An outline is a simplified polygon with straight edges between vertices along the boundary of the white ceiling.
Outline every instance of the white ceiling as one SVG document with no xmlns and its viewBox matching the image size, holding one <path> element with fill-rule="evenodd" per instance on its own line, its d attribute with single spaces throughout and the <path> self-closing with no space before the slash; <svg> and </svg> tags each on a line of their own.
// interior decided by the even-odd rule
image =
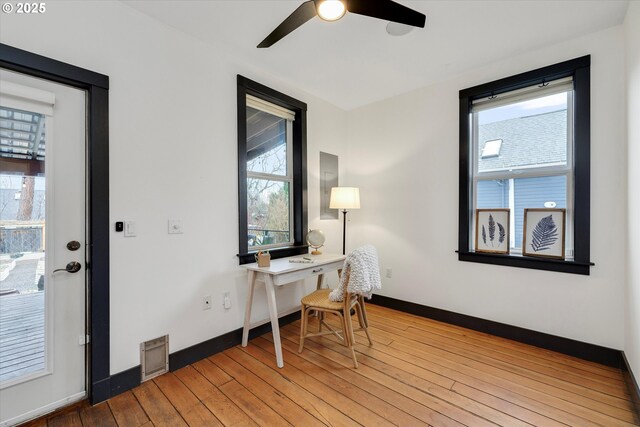
<svg viewBox="0 0 640 427">
<path fill-rule="evenodd" d="M 451 76 L 510 56 L 617 25 L 624 21 L 628 0 L 574 1 L 413 1 L 397 0 L 403 4 L 427 15 L 426 29 L 416 29 L 404 36 L 394 37 L 387 34 L 385 29 L 387 22 L 350 13 L 337 22 L 329 23 L 314 18 L 270 48 L 257 50 L 256 45 L 266 36 L 304 0 L 287 0 L 142 1 L 137 0 L 124 3 L 154 18 L 216 47 L 225 49 L 289 83 L 318 97 L 347 110 L 424 86 Z"/>
</svg>

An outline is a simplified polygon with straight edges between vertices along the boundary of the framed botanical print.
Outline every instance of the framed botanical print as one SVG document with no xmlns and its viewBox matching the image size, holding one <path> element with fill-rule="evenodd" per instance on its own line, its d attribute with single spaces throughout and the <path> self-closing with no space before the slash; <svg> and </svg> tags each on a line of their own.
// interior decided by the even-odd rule
<svg viewBox="0 0 640 427">
<path fill-rule="evenodd" d="M 497 209 L 476 209 L 475 248 L 475 252 L 504 254 L 508 254 L 510 247 L 509 237 L 510 235 L 509 229 L 510 221 L 510 209 L 495 208 Z"/>
<path fill-rule="evenodd" d="M 553 209 L 529 208 L 524 210 L 523 245 L 523 255 L 548 258 L 565 259 L 565 237 L 566 209 Z"/>
</svg>

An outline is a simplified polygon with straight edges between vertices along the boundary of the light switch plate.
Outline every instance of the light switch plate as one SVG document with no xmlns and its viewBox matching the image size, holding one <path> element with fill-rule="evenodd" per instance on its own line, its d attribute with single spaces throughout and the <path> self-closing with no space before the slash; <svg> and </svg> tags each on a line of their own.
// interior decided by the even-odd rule
<svg viewBox="0 0 640 427">
<path fill-rule="evenodd" d="M 173 219 L 175 220 L 169 220 L 168 223 L 168 233 L 171 234 L 183 234 L 183 225 L 181 220 L 177 220 Z"/>
<path fill-rule="evenodd" d="M 124 228 L 124 236 L 127 237 L 135 237 L 136 235 L 136 225 L 134 221 L 125 221 Z"/>
</svg>

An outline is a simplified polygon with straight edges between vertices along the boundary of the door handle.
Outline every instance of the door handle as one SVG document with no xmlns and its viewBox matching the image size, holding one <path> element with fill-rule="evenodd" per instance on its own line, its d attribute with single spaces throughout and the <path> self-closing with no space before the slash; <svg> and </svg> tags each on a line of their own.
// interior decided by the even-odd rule
<svg viewBox="0 0 640 427">
<path fill-rule="evenodd" d="M 81 264 L 79 262 L 73 261 L 67 264 L 65 268 L 57 269 L 53 270 L 53 273 L 61 271 L 65 271 L 70 273 L 74 273 L 78 272 L 81 268 Z"/>
</svg>

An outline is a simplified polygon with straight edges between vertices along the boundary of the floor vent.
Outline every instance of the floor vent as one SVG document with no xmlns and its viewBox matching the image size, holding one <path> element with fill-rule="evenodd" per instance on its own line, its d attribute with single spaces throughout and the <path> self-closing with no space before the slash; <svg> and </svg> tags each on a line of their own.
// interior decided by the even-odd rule
<svg viewBox="0 0 640 427">
<path fill-rule="evenodd" d="M 141 382 L 142 382 L 163 374 L 169 371 L 169 336 L 166 335 L 140 344 L 141 370 Z"/>
</svg>

